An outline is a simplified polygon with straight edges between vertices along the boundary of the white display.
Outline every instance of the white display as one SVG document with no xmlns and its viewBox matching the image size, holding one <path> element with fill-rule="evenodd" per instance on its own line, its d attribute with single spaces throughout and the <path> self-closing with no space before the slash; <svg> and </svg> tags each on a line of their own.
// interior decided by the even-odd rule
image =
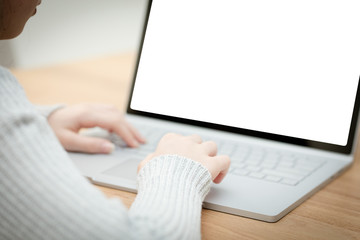
<svg viewBox="0 0 360 240">
<path fill-rule="evenodd" d="M 131 105 L 131 109 L 236 127 L 346 146 L 347 142 L 360 72 L 360 16 L 359 12 L 360 4 L 359 0 L 304 0 L 300 1 L 284 0 L 162 0 L 154 0 L 152 6 L 138 70 Z"/>
</svg>

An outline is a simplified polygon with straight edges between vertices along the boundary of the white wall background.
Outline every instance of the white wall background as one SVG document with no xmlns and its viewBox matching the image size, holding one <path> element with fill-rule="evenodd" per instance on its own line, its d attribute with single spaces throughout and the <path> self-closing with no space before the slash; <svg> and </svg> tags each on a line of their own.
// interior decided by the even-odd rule
<svg viewBox="0 0 360 240">
<path fill-rule="evenodd" d="M 142 29 L 144 16 L 147 4 L 147 0 L 50 0 L 44 0 L 38 8 L 37 14 L 29 20 L 23 33 L 17 38 L 12 40 L 0 41 L 0 64 L 7 67 L 28 68 L 50 65 L 68 61 L 77 60 L 110 54 L 115 54 L 123 52 L 136 51 L 138 46 Z"/>
</svg>

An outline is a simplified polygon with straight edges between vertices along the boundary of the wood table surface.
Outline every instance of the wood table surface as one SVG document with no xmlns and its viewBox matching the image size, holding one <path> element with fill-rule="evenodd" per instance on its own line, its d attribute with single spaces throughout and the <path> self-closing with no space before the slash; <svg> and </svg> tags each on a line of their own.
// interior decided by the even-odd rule
<svg viewBox="0 0 360 240">
<path fill-rule="evenodd" d="M 202 212 L 202 239 L 327 239 L 360 239 L 360 154 L 357 150 L 354 165 L 344 173 L 276 223 L 268 223 L 205 209 Z M 31 69 L 16 69 L 12 70 L 23 86 L 30 100 L 34 103 L 43 105 L 60 103 L 73 104 L 86 102 L 91 103 L 102 103 L 111 104 L 124 111 L 126 107 L 130 86 L 135 64 L 135 54 L 129 53 L 106 56 Z M 131 205 L 136 195 L 132 193 L 104 187 L 96 186 L 109 197 L 120 197 L 127 207 Z"/>
</svg>

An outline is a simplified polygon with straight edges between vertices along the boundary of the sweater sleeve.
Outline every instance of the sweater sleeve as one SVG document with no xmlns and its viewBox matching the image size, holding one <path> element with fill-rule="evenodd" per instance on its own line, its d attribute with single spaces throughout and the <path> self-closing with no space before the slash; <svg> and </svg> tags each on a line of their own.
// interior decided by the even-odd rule
<svg viewBox="0 0 360 240">
<path fill-rule="evenodd" d="M 62 108 L 66 106 L 63 104 L 57 104 L 55 105 L 35 105 L 35 109 L 37 110 L 39 114 L 46 118 L 48 118 L 51 114 L 57 110 Z"/>
<path fill-rule="evenodd" d="M 142 168 L 138 176 L 138 194 L 133 205 L 129 211 L 117 198 L 108 199 L 97 189 L 90 184 L 77 170 L 59 143 L 44 117 L 28 102 L 22 89 L 14 78 L 7 70 L 0 68 L 0 207 L 0 239 L 125 239 L 200 239 L 200 228 L 201 206 L 203 200 L 210 188 L 211 180 L 210 173 L 200 164 L 190 159 L 173 155 L 161 156 L 152 160 Z"/>
</svg>

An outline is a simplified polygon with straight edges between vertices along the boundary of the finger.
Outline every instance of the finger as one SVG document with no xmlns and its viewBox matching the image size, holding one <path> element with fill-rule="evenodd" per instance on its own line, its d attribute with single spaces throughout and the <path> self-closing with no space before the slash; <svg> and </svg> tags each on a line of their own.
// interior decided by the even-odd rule
<svg viewBox="0 0 360 240">
<path fill-rule="evenodd" d="M 201 146 L 202 146 L 204 150 L 207 155 L 212 157 L 215 156 L 216 156 L 217 152 L 217 146 L 215 142 L 211 141 L 207 141 L 202 143 L 201 142 Z"/>
<path fill-rule="evenodd" d="M 80 125 L 85 128 L 98 126 L 107 130 L 111 132 L 114 132 L 122 138 L 128 146 L 133 147 L 138 147 L 139 143 L 137 139 L 128 126 L 124 120 L 121 114 L 114 108 L 110 107 L 106 108 L 103 106 L 96 106 L 95 110 L 98 108 L 98 111 L 95 111 L 92 113 L 83 118 Z"/>
<path fill-rule="evenodd" d="M 71 151 L 77 152 L 94 153 L 111 153 L 114 149 L 115 148 L 114 144 L 107 140 L 101 138 L 91 137 L 82 136 L 73 132 L 70 131 L 62 133 L 62 144 L 66 150 Z"/>
<path fill-rule="evenodd" d="M 218 176 L 212 181 L 217 184 L 218 184 L 222 182 L 222 181 L 225 177 L 227 173 L 228 172 L 220 172 Z"/>
<path fill-rule="evenodd" d="M 195 134 L 191 135 L 185 137 L 189 139 L 190 139 L 195 142 L 200 144 L 201 142 L 202 144 L 202 138 L 198 135 Z"/>
<path fill-rule="evenodd" d="M 131 124 L 126 121 L 124 121 L 124 123 L 127 127 L 129 130 L 133 135 L 138 142 L 142 143 L 146 143 L 146 141 L 144 137 L 139 133 L 137 129 L 134 128 Z"/>
<path fill-rule="evenodd" d="M 215 156 L 217 157 L 213 157 L 213 159 L 216 163 L 217 165 L 218 173 L 213 180 L 213 182 L 217 184 L 221 182 L 223 180 L 227 173 L 229 169 L 230 165 L 230 158 L 227 156 Z"/>
<path fill-rule="evenodd" d="M 131 132 L 127 126 L 118 124 L 118 126 L 113 129 L 114 132 L 122 138 L 129 147 L 138 147 L 139 144 L 135 137 Z"/>
</svg>

